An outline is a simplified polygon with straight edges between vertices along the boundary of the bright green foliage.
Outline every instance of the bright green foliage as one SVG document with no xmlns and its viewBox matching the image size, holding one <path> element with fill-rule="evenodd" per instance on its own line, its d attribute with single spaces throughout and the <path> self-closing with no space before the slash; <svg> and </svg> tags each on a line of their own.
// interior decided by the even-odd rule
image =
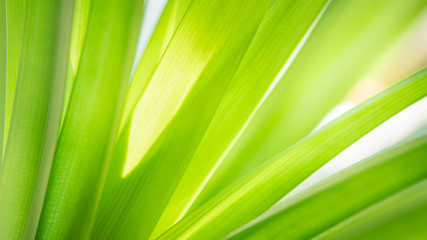
<svg viewBox="0 0 427 240">
<path fill-rule="evenodd" d="M 0 239 L 218 239 L 233 236 L 237 239 L 281 237 L 286 238 L 356 238 L 369 236 L 390 238 L 386 226 L 393 226 L 395 236 L 416 238 L 427 234 L 418 222 L 425 220 L 425 183 L 416 184 L 426 178 L 426 137 L 400 144 L 321 183 L 317 187 L 283 201 L 274 214 L 262 219 L 257 218 L 328 161 L 389 118 L 427 95 L 427 67 L 399 82 L 320 129 L 309 133 L 330 108 L 337 104 L 356 81 L 363 77 L 375 61 L 427 6 L 425 0 L 250 0 L 172 0 L 168 1 L 135 71 L 131 77 L 144 6 L 144 0 L 5 0 L 0 11 L 0 32 L 1 78 L 0 122 L 3 157 L 0 167 Z M 255 219 L 247 229 L 238 228 Z"/>
<path fill-rule="evenodd" d="M 14 98 L 18 72 L 18 68 L 20 60 L 21 52 L 21 48 L 23 35 L 24 20 L 25 6 L 26 0 L 4 0 L 6 7 L 7 50 L 6 91 L 6 114 L 5 118 L 4 139 L 4 149 L 8 135 L 10 122 L 12 113 L 12 109 Z"/>
<path fill-rule="evenodd" d="M 70 60 L 68 65 L 67 74 L 66 86 L 64 96 L 64 100 L 62 112 L 61 125 L 62 126 L 68 107 L 68 105 L 75 78 L 79 64 L 84 41 L 86 34 L 87 23 L 89 14 L 91 0 L 76 0 L 75 3 L 73 21 L 71 38 L 69 55 Z"/>
<path fill-rule="evenodd" d="M 414 240 L 426 238 L 427 232 L 425 228 L 425 224 L 427 220 L 427 180 L 424 180 L 404 190 L 356 215 L 332 228 L 315 239 L 412 239 Z"/>
<path fill-rule="evenodd" d="M 310 239 L 363 209 L 427 177 L 427 162 L 425 158 L 427 154 L 427 135 L 409 142 L 395 146 L 340 173 L 314 186 L 302 193 L 279 203 L 280 210 L 250 227 L 242 232 L 232 237 L 232 239 Z"/>
<path fill-rule="evenodd" d="M 0 239 L 17 239 L 34 236 L 37 222 L 33 223 L 32 218 L 38 219 L 42 205 L 50 168 L 56 144 L 60 120 L 61 102 L 65 84 L 66 64 L 68 57 L 68 40 L 70 35 L 68 30 L 71 29 L 72 2 L 64 1 L 28 1 L 26 5 L 22 47 L 14 105 L 8 139 L 4 156 L 4 161 L 0 178 L 0 211 L 2 215 L 0 219 Z"/>
<path fill-rule="evenodd" d="M 168 62 L 179 57 L 188 58 L 192 54 L 181 45 L 188 44 L 188 31 L 181 33 L 179 28 L 165 54 L 160 65 L 150 83 L 153 89 L 147 88 L 145 93 L 147 98 L 142 97 L 140 104 L 141 110 L 137 108 L 131 123 L 128 150 L 141 152 L 143 146 L 149 143 L 136 142 L 135 138 L 141 135 L 151 138 L 150 131 L 157 127 L 158 131 L 163 129 L 159 113 L 166 122 L 173 112 L 171 108 L 176 101 L 171 94 L 183 94 L 178 88 L 190 83 L 190 78 L 197 80 L 178 112 L 163 132 L 145 157 L 139 168 L 133 170 L 122 180 L 107 181 L 105 196 L 101 202 L 99 221 L 95 235 L 100 236 L 104 234 L 133 236 L 139 234 L 144 238 L 149 236 L 156 237 L 183 217 L 203 185 L 205 180 L 217 164 L 228 147 L 237 136 L 272 85 L 275 77 L 297 46 L 325 5 L 327 1 L 302 1 L 297 3 L 285 0 L 276 2 L 262 19 L 270 4 L 266 3 L 263 9 L 259 3 L 243 1 L 227 2 L 229 11 L 223 13 L 225 2 L 218 1 L 214 4 L 203 1 L 192 3 L 182 23 L 183 29 L 189 28 L 188 24 L 194 24 L 196 28 L 202 23 L 210 25 L 211 13 L 219 27 L 211 30 L 206 36 L 224 36 L 224 43 L 213 48 L 212 46 L 197 46 L 197 48 L 209 48 L 211 57 L 206 59 L 203 71 L 198 75 L 187 75 L 190 69 L 192 74 L 198 73 L 193 65 L 196 57 L 192 56 L 188 65 L 191 69 L 180 68 L 181 60 L 172 65 Z M 146 223 L 134 234 L 125 227 L 138 219 Z M 183 84 L 163 80 L 172 72 L 178 81 L 181 73 Z M 291 35 L 293 39 L 285 44 L 280 44 Z M 149 132 L 141 132 L 137 129 L 141 125 Z M 217 19 L 219 17 L 226 26 L 221 26 Z M 155 105 L 144 101 L 158 100 Z M 120 213 L 122 217 L 122 221 L 115 221 Z M 133 155 L 127 155 L 128 161 L 132 161 Z M 159 106 L 168 106 L 160 112 Z M 174 51 L 186 52 L 185 56 Z M 116 194 L 123 191 L 130 194 Z M 140 182 L 149 184 L 140 186 Z M 232 23 L 232 18 L 239 22 Z M 213 40 L 217 45 L 220 40 Z M 222 18 L 217 14 L 225 14 Z M 296 22 L 301 18 L 306 20 Z M 133 124 L 139 124 L 134 129 Z M 247 8 L 242 12 L 241 7 Z M 150 225 L 157 222 L 157 226 Z M 222 141 L 215 140 L 221 137 Z M 198 15 L 203 13 L 203 18 Z M 151 121 L 154 125 L 150 128 Z"/>
<path fill-rule="evenodd" d="M 153 76 L 161 60 L 162 56 L 168 45 L 178 26 L 181 22 L 192 0 L 170 0 L 167 4 L 152 36 L 140 61 L 129 86 L 123 111 L 120 130 L 122 130 L 124 125 L 129 119 L 131 117 L 136 105 L 150 82 L 150 80 Z"/>
<path fill-rule="evenodd" d="M 205 204 L 190 214 L 164 234 L 162 239 L 175 238 L 182 238 L 201 239 L 222 237 L 262 213 L 278 201 L 291 190 L 324 164 L 364 135 L 392 116 L 423 97 L 427 96 L 427 68 L 396 84 L 350 111 L 302 140 L 274 158 L 258 169 L 235 183 L 214 197 Z"/>
<path fill-rule="evenodd" d="M 4 2 L 0 2 L 0 143 L 1 149 L 3 149 L 4 137 L 4 130 L 5 121 L 6 87 L 6 11 Z M 3 158 L 3 154 L 0 154 L 0 173 L 1 171 L 1 167 Z"/>
<path fill-rule="evenodd" d="M 111 147 L 115 138 L 115 131 L 119 120 L 118 115 L 130 73 L 131 65 L 136 47 L 136 39 L 142 7 L 142 1 L 137 0 L 124 2 L 116 0 L 104 1 L 93 0 L 91 4 L 91 11 L 89 17 L 85 42 L 65 119 L 60 134 L 40 222 L 37 233 L 37 237 L 43 239 L 62 239 L 71 236 L 78 238 L 86 237 L 89 233 L 107 166 Z"/>
<path fill-rule="evenodd" d="M 320 121 L 325 114 L 345 96 L 348 91 L 370 68 L 375 59 L 382 53 L 419 14 L 427 4 L 424 0 L 403 1 L 399 0 L 369 0 L 347 1 L 338 0 L 332 2 L 321 19 L 294 62 L 266 101 L 260 108 L 246 129 L 205 188 L 193 208 L 197 207 L 211 196 L 262 164 L 265 160 L 274 156 L 298 141 L 309 133 Z"/>
</svg>

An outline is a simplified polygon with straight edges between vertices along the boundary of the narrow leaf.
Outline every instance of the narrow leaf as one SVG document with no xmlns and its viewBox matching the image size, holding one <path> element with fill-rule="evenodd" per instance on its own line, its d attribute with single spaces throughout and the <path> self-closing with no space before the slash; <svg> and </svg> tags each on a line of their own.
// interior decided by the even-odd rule
<svg viewBox="0 0 427 240">
<path fill-rule="evenodd" d="M 427 68 L 405 79 L 355 108 L 299 142 L 258 169 L 220 193 L 172 227 L 169 231 L 162 235 L 161 239 L 179 238 L 190 239 L 213 239 L 223 237 L 240 226 L 258 216 L 269 208 L 306 178 L 339 153 L 367 133 L 392 116 L 411 104 L 427 95 Z"/>
<path fill-rule="evenodd" d="M 341 101 L 351 88 L 372 66 L 377 59 L 423 11 L 427 5 L 427 1 L 421 0 L 402 1 L 398 0 L 349 0 L 345 1 L 332 1 L 330 5 L 291 66 L 251 121 L 203 190 L 199 198 L 192 208 L 196 208 L 215 194 L 260 165 L 266 160 L 274 156 L 295 143 L 311 132 L 330 109 Z"/>
<path fill-rule="evenodd" d="M 427 162 L 424 158 L 427 154 L 427 135 L 414 140 L 392 147 L 341 172 L 336 175 L 325 180 L 306 190 L 305 192 L 279 203 L 278 211 L 232 237 L 231 239 L 310 239 L 349 217 L 385 198 L 427 177 Z"/>
<path fill-rule="evenodd" d="M 0 144 L 1 148 L 0 157 L 0 173 L 2 168 L 3 160 L 4 133 L 5 119 L 6 89 L 6 33 L 6 15 L 5 2 L 4 0 L 0 2 Z"/>
<path fill-rule="evenodd" d="M 136 69 L 128 90 L 122 117 L 120 130 L 123 130 L 124 126 L 131 116 L 139 100 L 143 94 L 155 72 L 168 45 L 177 28 L 185 14 L 192 0 L 171 0 L 167 2 L 164 10 L 152 35 L 140 61 Z"/>
<path fill-rule="evenodd" d="M 266 14 L 228 88 L 210 120 L 209 125 L 205 131 L 200 143 L 189 158 L 191 158 L 180 181 L 165 210 L 162 217 L 175 222 L 186 214 L 208 180 L 247 125 L 260 106 L 275 86 L 280 78 L 280 74 L 286 71 L 320 17 L 328 1 L 296 1 L 280 0 L 275 3 Z M 189 122 L 187 131 L 191 131 L 193 123 Z M 176 153 L 171 152 L 171 158 Z"/>
<path fill-rule="evenodd" d="M 6 65 L 7 63 L 6 78 L 6 111 L 4 135 L 4 140 L 3 153 L 6 146 L 6 141 L 8 137 L 9 127 L 11 119 L 14 98 L 18 72 L 18 68 L 21 54 L 22 36 L 24 24 L 25 5 L 26 1 L 24 0 L 5 0 L 6 7 L 7 51 L 7 58 Z"/>
<path fill-rule="evenodd" d="M 369 240 L 380 239 L 424 239 L 427 235 L 427 231 L 425 224 L 427 221 L 427 179 L 424 180 L 371 207 L 347 220 L 341 223 L 324 233 L 313 239 L 365 239 Z"/>
<path fill-rule="evenodd" d="M 123 156 L 120 147 L 116 150 L 116 157 L 113 163 L 115 171 L 110 174 L 101 203 L 94 235 L 103 238 L 117 238 L 125 236 L 129 238 L 154 238 L 174 223 L 181 214 L 177 212 L 158 224 L 160 218 L 176 185 L 202 136 L 237 69 L 262 19 L 270 4 L 268 1 L 255 2 L 249 1 L 199 1 L 193 1 L 172 39 L 149 86 L 144 94 L 131 122 L 129 144 L 134 146 L 127 146 L 126 134 L 122 136 L 124 151 L 131 149 L 136 155 L 127 156 L 137 160 L 144 155 L 141 163 L 130 172 L 125 168 L 127 175 L 123 176 Z M 140 137 L 139 128 L 143 131 L 148 140 Z M 136 222 L 141 222 L 141 227 L 129 228 Z M 152 140 L 156 140 L 150 148 Z"/>
<path fill-rule="evenodd" d="M 84 41 L 86 34 L 87 23 L 88 19 L 91 0 L 76 0 L 74 9 L 73 22 L 71 37 L 70 50 L 69 54 L 70 58 L 67 71 L 67 78 L 62 112 L 61 125 L 62 126 L 68 108 L 68 104 L 79 64 Z"/>
<path fill-rule="evenodd" d="M 84 46 L 76 78 L 71 95 L 67 112 L 60 135 L 41 217 L 37 232 L 37 238 L 44 239 L 64 239 L 75 238 L 80 239 L 88 237 L 106 172 L 108 168 L 112 145 L 115 138 L 124 95 L 130 75 L 140 23 L 143 2 L 139 0 L 126 1 L 112 0 L 92 0 Z"/>
<path fill-rule="evenodd" d="M 9 134 L 4 157 L 4 164 L 0 177 L 0 239 L 15 239 L 30 238 L 34 236 L 41 208 L 56 144 L 60 120 L 61 104 L 65 85 L 66 67 L 68 56 L 68 46 L 70 35 L 73 1 L 53 1 L 27 1 L 26 6 L 22 49 L 19 66 L 17 85 Z"/>
</svg>

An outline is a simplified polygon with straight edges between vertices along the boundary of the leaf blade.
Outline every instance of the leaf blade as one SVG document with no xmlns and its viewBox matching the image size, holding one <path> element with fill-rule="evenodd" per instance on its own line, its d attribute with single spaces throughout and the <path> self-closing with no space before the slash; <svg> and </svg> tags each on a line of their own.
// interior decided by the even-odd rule
<svg viewBox="0 0 427 240">
<path fill-rule="evenodd" d="M 73 87 L 67 112 L 60 134 L 39 225 L 38 226 L 36 238 L 48 239 L 63 238 L 87 238 L 90 232 L 110 157 L 109 150 L 113 143 L 118 124 L 121 105 L 130 75 L 140 22 L 143 1 L 135 0 L 123 2 L 116 0 L 101 1 L 95 0 L 91 2 L 91 8 L 83 51 L 81 56 L 78 73 Z"/>
<path fill-rule="evenodd" d="M 370 206 L 419 181 L 427 176 L 427 164 L 423 159 L 427 151 L 427 135 L 405 143 L 398 144 L 343 171 L 321 182 L 302 193 L 280 203 L 276 212 L 230 238 L 233 239 L 249 239 L 282 238 L 291 239 L 312 238 L 335 225 Z M 306 219 L 304 224 L 300 224 L 302 219 Z"/>
<path fill-rule="evenodd" d="M 311 132 L 329 110 L 339 102 L 356 82 L 368 71 L 382 52 L 399 37 L 402 32 L 420 15 L 427 5 L 425 1 L 412 1 L 408 2 L 383 0 L 373 1 L 332 1 L 326 12 L 289 69 L 256 114 L 214 174 L 192 208 L 194 209 L 214 195 L 263 163 L 265 159 L 269 159 L 295 143 Z"/>
<path fill-rule="evenodd" d="M 60 118 L 61 105 L 57 102 L 61 102 L 65 83 L 66 64 L 69 36 L 68 31 L 71 27 L 71 13 L 73 1 L 28 1 L 26 5 L 24 29 L 16 92 L 12 114 L 9 134 L 5 152 L 5 159 L 0 181 L 0 206 L 1 210 L 0 227 L 1 238 L 10 239 L 16 239 L 34 236 L 46 186 L 57 138 Z"/>
<path fill-rule="evenodd" d="M 325 126 L 276 157 L 254 172 L 234 184 L 190 214 L 162 235 L 160 239 L 175 238 L 209 238 L 222 237 L 238 227 L 259 215 L 270 207 L 311 174 L 336 155 L 365 134 L 404 108 L 427 95 L 427 68 L 420 71 L 396 84 Z"/>
</svg>

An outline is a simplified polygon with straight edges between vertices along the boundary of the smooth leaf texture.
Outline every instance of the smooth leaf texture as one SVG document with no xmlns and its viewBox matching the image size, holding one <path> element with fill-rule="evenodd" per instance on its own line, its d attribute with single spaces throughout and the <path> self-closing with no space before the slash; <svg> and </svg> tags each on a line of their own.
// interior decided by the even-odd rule
<svg viewBox="0 0 427 240">
<path fill-rule="evenodd" d="M 258 169 L 220 193 L 172 227 L 159 239 L 214 239 L 223 237 L 240 226 L 258 216 L 278 201 L 311 174 L 343 150 L 367 133 L 392 116 L 411 104 L 427 95 L 427 68 L 403 80 L 367 101 L 305 138 Z"/>
<path fill-rule="evenodd" d="M 149 0 L 145 5 L 143 0 L 1 0 L 4 4 L 0 8 L 1 31 L 8 45 L 3 48 L 6 62 L 0 70 L 0 104 L 2 151 L 0 170 L 0 239 L 184 239 L 357 238 L 422 238 L 426 233 L 424 226 L 426 207 L 425 184 L 420 182 L 427 179 L 427 132 L 417 130 L 417 135 L 340 173 L 304 192 L 293 196 L 287 194 L 334 157 L 388 119 L 420 99 L 427 100 L 427 67 L 408 77 L 321 128 L 312 129 L 330 108 L 339 102 L 356 81 L 363 78 L 377 60 L 402 32 L 409 37 L 409 26 L 427 6 L 426 0 L 213 0 Z M 150 13 L 153 3 L 158 3 L 159 15 Z"/>
<path fill-rule="evenodd" d="M 67 71 L 67 77 L 62 114 L 61 123 L 61 128 L 67 111 L 71 93 L 74 83 L 75 78 L 79 64 L 84 41 L 86 34 L 87 23 L 89 14 L 91 0 L 76 0 L 74 8 L 73 21 L 71 36 L 70 50 L 69 57 L 70 58 Z"/>
<path fill-rule="evenodd" d="M 210 120 L 209 125 L 205 131 L 203 137 L 195 150 L 187 167 L 174 193 L 171 197 L 161 219 L 173 223 L 182 218 L 198 195 L 215 169 L 222 160 L 224 156 L 244 129 L 254 113 L 263 102 L 277 82 L 277 76 L 281 70 L 284 71 L 289 65 L 310 32 L 310 27 L 313 27 L 327 1 L 277 1 L 266 14 L 229 86 Z M 187 131 L 191 131 L 193 123 L 189 123 Z"/>
<path fill-rule="evenodd" d="M 120 132 L 129 119 L 131 117 L 136 105 L 143 94 L 155 72 L 169 43 L 192 1 L 193 0 L 169 0 L 167 3 L 154 31 L 132 78 L 127 94 L 121 121 Z M 128 165 L 129 170 L 137 164 L 129 162 Z"/>
<path fill-rule="evenodd" d="M 25 6 L 26 0 L 5 0 L 6 8 L 7 49 L 7 58 L 6 65 L 7 63 L 6 78 L 6 108 L 4 140 L 3 153 L 6 146 L 5 146 L 8 135 L 11 117 L 17 79 L 19 62 L 20 62 L 22 40 L 23 36 L 24 18 L 25 10 Z"/>
<path fill-rule="evenodd" d="M 319 183 L 296 196 L 287 199 L 276 206 L 279 210 L 230 238 L 232 239 L 310 239 L 369 206 L 427 177 L 427 162 L 424 158 L 427 154 L 427 135 L 405 143 L 394 146 L 339 173 Z"/>
<path fill-rule="evenodd" d="M 0 177 L 0 211 L 2 215 L 0 222 L 0 239 L 11 239 L 30 238 L 34 236 L 38 217 L 40 213 L 57 139 L 60 121 L 61 103 L 65 84 L 66 66 L 68 55 L 69 31 L 71 27 L 71 20 L 73 5 L 73 1 L 27 1 L 26 6 L 23 38 L 16 91 L 9 134 L 4 157 L 4 164 Z"/>
<path fill-rule="evenodd" d="M 427 1 L 419 0 L 402 1 L 398 0 L 379 0 L 375 1 L 365 0 L 337 0 L 331 2 L 321 19 L 294 62 L 256 114 L 208 183 L 192 208 L 195 209 L 215 194 L 260 165 L 266 160 L 274 156 L 298 141 L 309 133 L 320 121 L 332 107 L 339 103 L 351 88 L 372 66 L 375 61 L 416 18 L 427 5 Z"/>
<path fill-rule="evenodd" d="M 258 24 L 260 13 L 264 13 L 270 1 L 258 2 L 253 2 L 250 6 L 258 5 L 257 13 L 248 7 L 246 14 L 241 13 L 242 17 L 236 14 L 237 7 L 244 8 L 246 4 L 242 5 L 238 2 L 225 4 L 220 2 L 214 4 L 198 0 L 192 3 L 185 18 L 175 34 L 166 51 L 143 95 L 137 104 L 130 123 L 129 141 L 127 153 L 127 163 L 124 174 L 126 174 L 140 161 L 175 115 L 202 72 L 218 51 L 224 48 L 226 44 L 236 46 L 233 42 L 238 42 L 242 37 L 237 35 L 243 21 L 243 17 L 247 17 L 251 11 L 257 15 L 253 16 L 255 24 L 248 21 L 248 29 L 253 30 L 254 26 Z M 193 23 L 189 29 L 189 19 L 193 20 L 198 19 L 197 24 Z M 245 33 L 245 29 L 241 28 L 242 33 Z M 240 48 L 246 49 L 245 45 Z M 212 15 L 216 12 L 217 16 Z"/>
<path fill-rule="evenodd" d="M 92 0 L 86 36 L 78 70 L 71 95 L 68 108 L 59 138 L 45 201 L 37 232 L 37 239 L 48 239 L 87 238 L 90 231 L 106 172 L 108 168 L 111 150 L 118 126 L 119 116 L 126 88 L 130 75 L 139 29 L 143 2 L 139 0 L 126 1 L 112 0 L 105 1 Z"/>
<path fill-rule="evenodd" d="M 107 183 L 107 189 L 104 197 L 105 203 L 101 202 L 99 229 L 95 232 L 96 236 L 107 234 L 110 229 L 115 234 L 139 234 L 129 232 L 127 226 L 136 219 L 146 223 L 141 231 L 141 238 L 156 237 L 183 217 L 212 169 L 220 159 L 221 152 L 225 150 L 227 142 L 218 142 L 220 148 L 209 158 L 192 158 L 203 136 L 207 136 L 212 120 L 219 121 L 223 118 L 230 117 L 224 125 L 229 129 L 237 128 L 231 132 L 222 128 L 222 133 L 227 132 L 229 142 L 235 137 L 271 87 L 276 76 L 324 7 L 326 1 L 310 5 L 311 1 L 296 3 L 289 1 L 279 1 L 269 11 L 266 16 L 262 18 L 270 4 L 266 2 L 264 12 L 258 3 L 227 3 L 236 13 L 228 13 L 222 17 L 215 16 L 216 24 L 225 23 L 227 28 L 219 28 L 220 31 L 231 30 L 227 40 L 228 44 L 224 44 L 212 57 L 194 85 L 178 112 L 144 158 L 139 169 L 135 169 L 122 180 L 111 180 L 111 184 Z M 211 7 L 205 11 L 205 8 L 213 3 L 205 4 L 193 2 L 183 20 L 183 27 L 187 18 L 193 17 L 193 11 L 215 14 L 224 10 L 224 5 L 219 2 L 214 5 L 218 10 Z M 166 74 L 177 73 L 173 64 Z M 161 105 L 156 105 L 156 111 L 169 111 L 170 107 L 162 110 Z M 192 174 L 195 168 L 204 165 L 197 174 Z M 239 99 L 232 100 L 239 90 L 241 94 Z M 125 221 L 117 221 L 120 211 Z M 259 72 L 249 71 L 253 67 L 258 66 Z M 300 19 L 306 17 L 303 21 L 289 22 L 293 19 Z M 150 229 L 150 225 L 157 222 L 154 230 Z M 291 41 L 284 43 L 283 39 L 291 37 Z M 129 144 L 133 144 L 132 129 Z M 226 107 L 232 107 L 230 112 L 225 113 Z M 231 18 L 239 20 L 235 23 L 229 22 Z M 175 87 L 164 92 L 180 90 Z M 172 49 L 173 39 L 167 50 Z M 117 231 L 111 225 L 117 225 Z M 289 9 L 287 15 L 282 14 Z M 288 21 L 288 25 L 280 24 Z M 164 96 L 171 96 L 162 94 L 161 102 Z M 227 114 L 234 111 L 233 116 Z M 107 214 L 111 220 L 106 220 Z M 179 36 L 179 29 L 175 36 Z M 147 106 L 146 102 L 140 106 Z M 198 23 L 202 22 L 199 16 Z M 217 121 L 214 126 L 219 126 Z M 256 13 L 260 20 L 255 17 Z M 244 5 L 246 10 L 242 11 Z"/>
<path fill-rule="evenodd" d="M 4 139 L 4 135 L 5 115 L 6 93 L 6 14 L 5 3 L 3 0 L 0 4 L 0 145 L 3 152 Z M 0 173 L 2 168 L 3 160 L 3 154 L 0 154 Z"/>
<path fill-rule="evenodd" d="M 343 222 L 314 239 L 393 239 L 411 239 L 415 240 L 425 238 L 427 231 L 425 224 L 427 220 L 427 179 L 424 180 L 402 191 Z"/>
<path fill-rule="evenodd" d="M 149 94 L 149 87 L 144 94 L 145 99 L 151 98 L 160 102 L 154 102 L 147 110 L 154 108 L 154 115 L 140 115 L 145 118 L 151 116 L 155 119 L 156 114 L 166 114 L 171 117 L 174 110 L 169 107 L 162 110 L 163 105 L 171 101 L 171 92 L 183 97 L 182 86 L 176 87 L 182 83 L 191 88 L 189 96 L 184 99 L 183 107 L 159 138 L 139 166 L 122 179 L 122 172 L 112 172 L 102 199 L 96 229 L 93 235 L 104 237 L 109 235 L 113 238 L 126 235 L 132 238 L 138 236 L 144 239 L 150 236 L 186 166 L 190 156 L 199 141 L 236 70 L 255 33 L 258 26 L 269 5 L 269 2 L 223 1 L 208 2 L 199 0 L 192 3 L 171 41 L 153 78 L 150 83 L 152 89 L 161 92 L 160 96 Z M 117 150 L 114 169 L 123 169 L 123 163 L 120 146 Z M 143 222 L 140 229 L 129 230 L 128 225 L 137 220 Z M 176 129 L 176 124 L 186 124 Z M 128 142 L 132 144 L 132 136 Z M 195 69 L 194 64 L 200 66 Z M 176 141 L 183 138 L 185 141 Z"/>
</svg>

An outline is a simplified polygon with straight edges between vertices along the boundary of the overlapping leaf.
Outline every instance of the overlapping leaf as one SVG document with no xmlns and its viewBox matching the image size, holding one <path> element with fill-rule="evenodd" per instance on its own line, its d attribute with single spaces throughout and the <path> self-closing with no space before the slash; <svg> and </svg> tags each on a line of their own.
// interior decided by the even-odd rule
<svg viewBox="0 0 427 240">
<path fill-rule="evenodd" d="M 360 213 L 341 223 L 317 237 L 314 239 L 405 239 L 423 239 L 427 233 L 425 226 L 427 219 L 427 180 L 425 179 L 413 185 L 389 198 L 384 200 Z"/>
<path fill-rule="evenodd" d="M 193 206 L 195 208 L 236 180 L 248 173 L 268 159 L 284 150 L 308 134 L 331 108 L 340 102 L 349 90 L 371 67 L 374 62 L 384 51 L 420 14 L 427 5 L 427 1 L 417 0 L 404 1 L 396 0 L 386 0 L 372 1 L 368 0 L 344 1 L 332 1 L 321 19 L 294 62 L 256 114 L 248 126 L 224 160 Z"/>
<path fill-rule="evenodd" d="M 281 202 L 276 208 L 276 212 L 254 224 L 231 238 L 232 239 L 310 239 L 349 217 L 387 197 L 427 177 L 427 162 L 424 158 L 427 154 L 427 135 L 396 146 L 349 168 L 328 179 L 321 182 L 298 195 Z"/>
<path fill-rule="evenodd" d="M 229 233 L 262 213 L 274 204 L 311 174 L 343 150 L 367 133 L 392 116 L 411 104 L 427 95 L 427 68 L 394 85 L 371 99 L 365 102 L 299 142 L 258 169 L 220 193 L 179 222 L 163 235 L 161 239 L 175 238 L 194 239 L 213 239 L 223 237 Z"/>
<path fill-rule="evenodd" d="M 76 74 L 78 69 L 79 63 L 84 41 L 86 34 L 87 24 L 89 13 L 91 0 L 76 0 L 74 9 L 72 30 L 71 35 L 70 51 L 69 56 L 69 62 L 67 72 L 66 88 L 65 88 L 63 108 L 62 110 L 61 127 L 65 118 L 65 115 L 67 111 L 71 93 L 73 87 Z"/>
<path fill-rule="evenodd" d="M 11 120 L 12 110 L 14 98 L 18 72 L 18 68 L 21 54 L 22 36 L 24 24 L 25 5 L 26 1 L 24 0 L 5 0 L 6 8 L 7 50 L 7 58 L 6 65 L 7 63 L 6 78 L 6 111 L 4 133 L 4 140 L 3 153 L 4 150 L 9 130 L 9 125 Z"/>
<path fill-rule="evenodd" d="M 37 238 L 46 239 L 86 238 L 90 231 L 106 171 L 108 167 L 111 151 L 118 125 L 122 105 L 131 70 L 139 29 L 143 2 L 139 0 L 125 1 L 113 0 L 103 1 L 93 0 L 90 5 L 90 10 L 84 45 L 76 77 L 71 94 L 68 108 L 59 138 L 42 213 L 37 231 Z"/>
<path fill-rule="evenodd" d="M 224 1 L 209 2 L 203 1 L 197 1 L 192 3 L 170 43 L 150 84 L 160 91 L 161 95 L 148 94 L 148 87 L 142 99 L 152 98 L 154 106 L 145 103 L 140 106 L 149 109 L 155 108 L 156 112 L 172 116 L 176 110 L 171 109 L 172 105 L 165 109 L 159 108 L 172 100 L 171 92 L 185 98 L 182 107 L 169 125 L 144 157 L 143 163 L 122 179 L 122 173 L 111 178 L 117 178 L 107 183 L 107 188 L 100 207 L 99 221 L 94 234 L 103 236 L 109 234 L 116 236 L 124 234 L 148 238 L 165 208 L 169 198 L 183 173 L 188 162 L 207 126 L 243 57 L 262 18 L 270 4 L 268 2 Z M 128 229 L 129 222 L 135 222 L 135 218 L 145 222 L 140 229 Z M 179 84 L 187 85 L 189 93 L 182 94 L 182 85 L 178 89 Z M 151 122 L 156 119 L 155 115 L 140 115 L 145 118 L 152 116 Z M 175 108 L 181 106 L 174 101 Z M 124 169 L 120 164 L 116 168 Z M 163 228 L 174 222 L 168 222 Z M 133 141 L 131 136 L 129 144 Z M 122 161 L 119 156 L 117 161 Z"/>
<path fill-rule="evenodd" d="M 69 31 L 71 27 L 71 20 L 73 5 L 73 1 L 28 1 L 26 7 L 24 28 L 16 91 L 13 107 L 10 129 L 4 157 L 4 163 L 0 177 L 0 239 L 11 239 L 30 238 L 34 237 L 38 219 L 41 209 L 57 139 L 60 121 L 61 103 L 65 84 L 66 66 L 68 55 Z M 21 16 L 19 15 L 9 17 L 16 20 Z M 12 54 L 14 60 L 17 52 Z M 13 43 L 11 49 L 16 48 Z M 18 24 L 19 21 L 10 24 Z M 11 32 L 20 30 L 15 29 Z"/>
</svg>

